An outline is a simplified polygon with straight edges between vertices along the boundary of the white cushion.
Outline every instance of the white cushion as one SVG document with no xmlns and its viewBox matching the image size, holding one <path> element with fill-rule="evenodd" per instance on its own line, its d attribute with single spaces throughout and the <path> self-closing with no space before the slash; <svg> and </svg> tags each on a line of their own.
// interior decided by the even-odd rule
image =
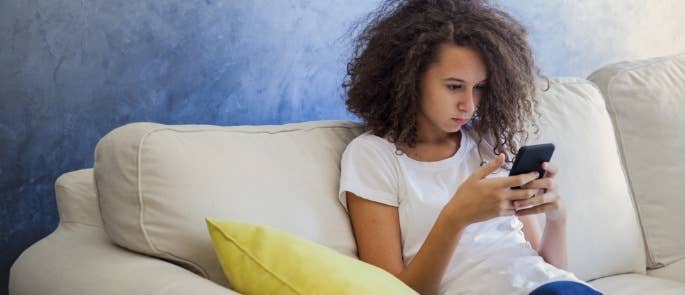
<svg viewBox="0 0 685 295">
<path fill-rule="evenodd" d="M 624 274 L 598 279 L 588 283 L 605 294 L 610 295 L 614 294 L 627 295 L 641 295 L 648 294 L 671 295 L 678 295 L 685 294 L 685 283 L 668 280 L 637 274 Z"/>
<path fill-rule="evenodd" d="M 64 173 L 57 178 L 55 182 L 55 191 L 60 223 L 72 222 L 92 225 L 102 227 L 102 223 L 92 168 L 87 168 Z"/>
<path fill-rule="evenodd" d="M 356 246 L 346 213 L 336 199 L 340 169 L 340 157 L 347 143 L 361 132 L 360 124 L 346 121 L 317 121 L 273 126 L 238 126 L 226 127 L 203 125 L 165 125 L 150 123 L 134 123 L 117 128 L 101 139 L 96 146 L 94 170 L 105 230 L 114 242 L 129 249 L 173 261 L 224 286 L 229 287 L 216 256 L 204 221 L 204 217 L 252 222 L 277 228 L 332 248 L 349 256 L 356 257 Z"/>
<path fill-rule="evenodd" d="M 547 91 L 538 93 L 541 103 L 540 108 L 541 114 L 539 138 L 530 133 L 529 144 L 552 142 L 556 148 L 551 160 L 559 169 L 559 173 L 555 178 L 560 190 L 560 194 L 567 208 L 568 217 L 567 222 L 568 268 L 582 279 L 587 280 L 609 275 L 630 272 L 645 273 L 644 246 L 637 217 L 619 157 L 611 123 L 599 90 L 589 81 L 578 78 L 558 78 L 551 81 L 551 88 Z"/>
<path fill-rule="evenodd" d="M 62 295 L 90 294 L 105 295 L 138 294 L 182 295 L 191 294 L 214 295 L 241 295 L 236 292 L 222 287 L 190 272 L 182 268 L 159 259 L 134 253 L 110 243 L 106 234 L 101 227 L 69 221 L 61 221 L 56 230 L 49 235 L 32 245 L 19 256 L 12 266 L 9 281 L 9 295 L 34 295 L 39 294 Z"/>
<path fill-rule="evenodd" d="M 679 281 L 685 283 L 685 258 L 680 260 L 672 263 L 663 267 L 651 270 L 647 270 L 647 274 L 651 276 L 668 279 Z"/>
<path fill-rule="evenodd" d="M 638 61 L 624 62 L 607 66 L 593 73 L 589 78 L 599 86 L 606 98 L 608 109 L 616 127 L 616 133 L 632 190 L 639 212 L 648 250 L 648 264 L 650 268 L 659 267 L 685 258 L 685 219 L 683 215 L 685 209 L 685 130 L 685 53 L 677 56 L 665 57 Z"/>
</svg>

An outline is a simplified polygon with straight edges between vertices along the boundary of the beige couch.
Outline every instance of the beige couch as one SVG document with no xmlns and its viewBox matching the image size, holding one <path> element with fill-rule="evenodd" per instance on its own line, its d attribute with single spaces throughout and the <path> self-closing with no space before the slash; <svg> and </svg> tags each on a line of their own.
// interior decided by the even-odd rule
<svg viewBox="0 0 685 295">
<path fill-rule="evenodd" d="M 152 123 L 133 123 L 115 129 L 100 140 L 96 148 L 94 168 L 65 173 L 57 179 L 55 186 L 60 222 L 56 231 L 25 250 L 11 268 L 9 294 L 233 294 L 215 256 L 204 222 L 205 217 L 248 221 L 276 227 L 355 257 L 356 249 L 350 225 L 344 210 L 337 200 L 340 155 L 349 141 L 362 132 L 358 123 L 349 121 L 313 121 L 283 125 L 257 126 L 164 125 Z M 568 245 L 569 269 L 607 294 L 685 294 L 685 180 L 685 55 L 614 64 L 600 69 L 588 78 L 553 78 L 550 91 L 539 93 L 542 103 L 541 133 L 529 143 L 552 142 L 558 147 L 552 160 L 560 169 L 557 180 L 568 211 Z"/>
</svg>

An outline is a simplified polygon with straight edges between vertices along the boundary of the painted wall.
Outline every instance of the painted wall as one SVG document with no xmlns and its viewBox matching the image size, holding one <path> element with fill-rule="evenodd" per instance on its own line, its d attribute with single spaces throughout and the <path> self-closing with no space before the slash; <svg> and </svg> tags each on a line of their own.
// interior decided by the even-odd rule
<svg viewBox="0 0 685 295">
<path fill-rule="evenodd" d="M 640 0 L 581 0 L 577 1 L 555 0 L 519 0 L 515 1 L 499 1 L 501 6 L 518 18 L 530 31 L 530 40 L 534 48 L 536 59 L 545 74 L 552 76 L 575 76 L 586 77 L 601 66 L 612 63 L 630 59 L 637 59 L 674 54 L 685 52 L 685 19 L 682 15 L 685 11 L 685 1 L 673 0 L 658 1 Z"/>
<path fill-rule="evenodd" d="M 5 293 L 10 266 L 22 251 L 54 230 L 58 221 L 54 192 L 54 181 L 61 173 L 93 166 L 93 149 L 99 138 L 117 126 L 136 121 L 152 121 L 170 124 L 206 124 L 229 125 L 274 124 L 313 120 L 356 119 L 345 111 L 341 87 L 351 37 L 345 33 L 352 21 L 374 8 L 378 1 L 307 0 L 257 1 L 149 1 L 104 0 L 82 1 L 48 0 L 2 0 L 0 4 L 0 285 Z M 642 0 L 534 1 L 502 1 L 502 6 L 529 27 L 536 58 L 548 76 L 585 76 L 604 64 L 622 60 L 672 54 L 685 51 L 683 37 L 685 2 L 677 0 L 652 1 Z"/>
</svg>

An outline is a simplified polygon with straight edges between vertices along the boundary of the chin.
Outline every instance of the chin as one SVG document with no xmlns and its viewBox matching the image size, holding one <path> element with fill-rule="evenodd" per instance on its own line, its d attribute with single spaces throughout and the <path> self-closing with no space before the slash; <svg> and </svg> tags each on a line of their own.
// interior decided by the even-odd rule
<svg viewBox="0 0 685 295">
<path fill-rule="evenodd" d="M 462 127 L 460 126 L 458 127 L 454 127 L 450 129 L 447 130 L 447 133 L 456 133 L 460 131 Z"/>
</svg>

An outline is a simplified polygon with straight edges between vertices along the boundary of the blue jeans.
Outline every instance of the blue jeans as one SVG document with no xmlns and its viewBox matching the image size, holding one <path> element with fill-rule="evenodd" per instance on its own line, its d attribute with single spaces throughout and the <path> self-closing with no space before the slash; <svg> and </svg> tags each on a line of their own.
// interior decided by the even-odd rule
<svg viewBox="0 0 685 295">
<path fill-rule="evenodd" d="M 603 295 L 602 293 L 598 292 L 587 286 L 583 284 L 573 281 L 554 281 L 541 285 L 529 293 L 529 295 Z"/>
</svg>

